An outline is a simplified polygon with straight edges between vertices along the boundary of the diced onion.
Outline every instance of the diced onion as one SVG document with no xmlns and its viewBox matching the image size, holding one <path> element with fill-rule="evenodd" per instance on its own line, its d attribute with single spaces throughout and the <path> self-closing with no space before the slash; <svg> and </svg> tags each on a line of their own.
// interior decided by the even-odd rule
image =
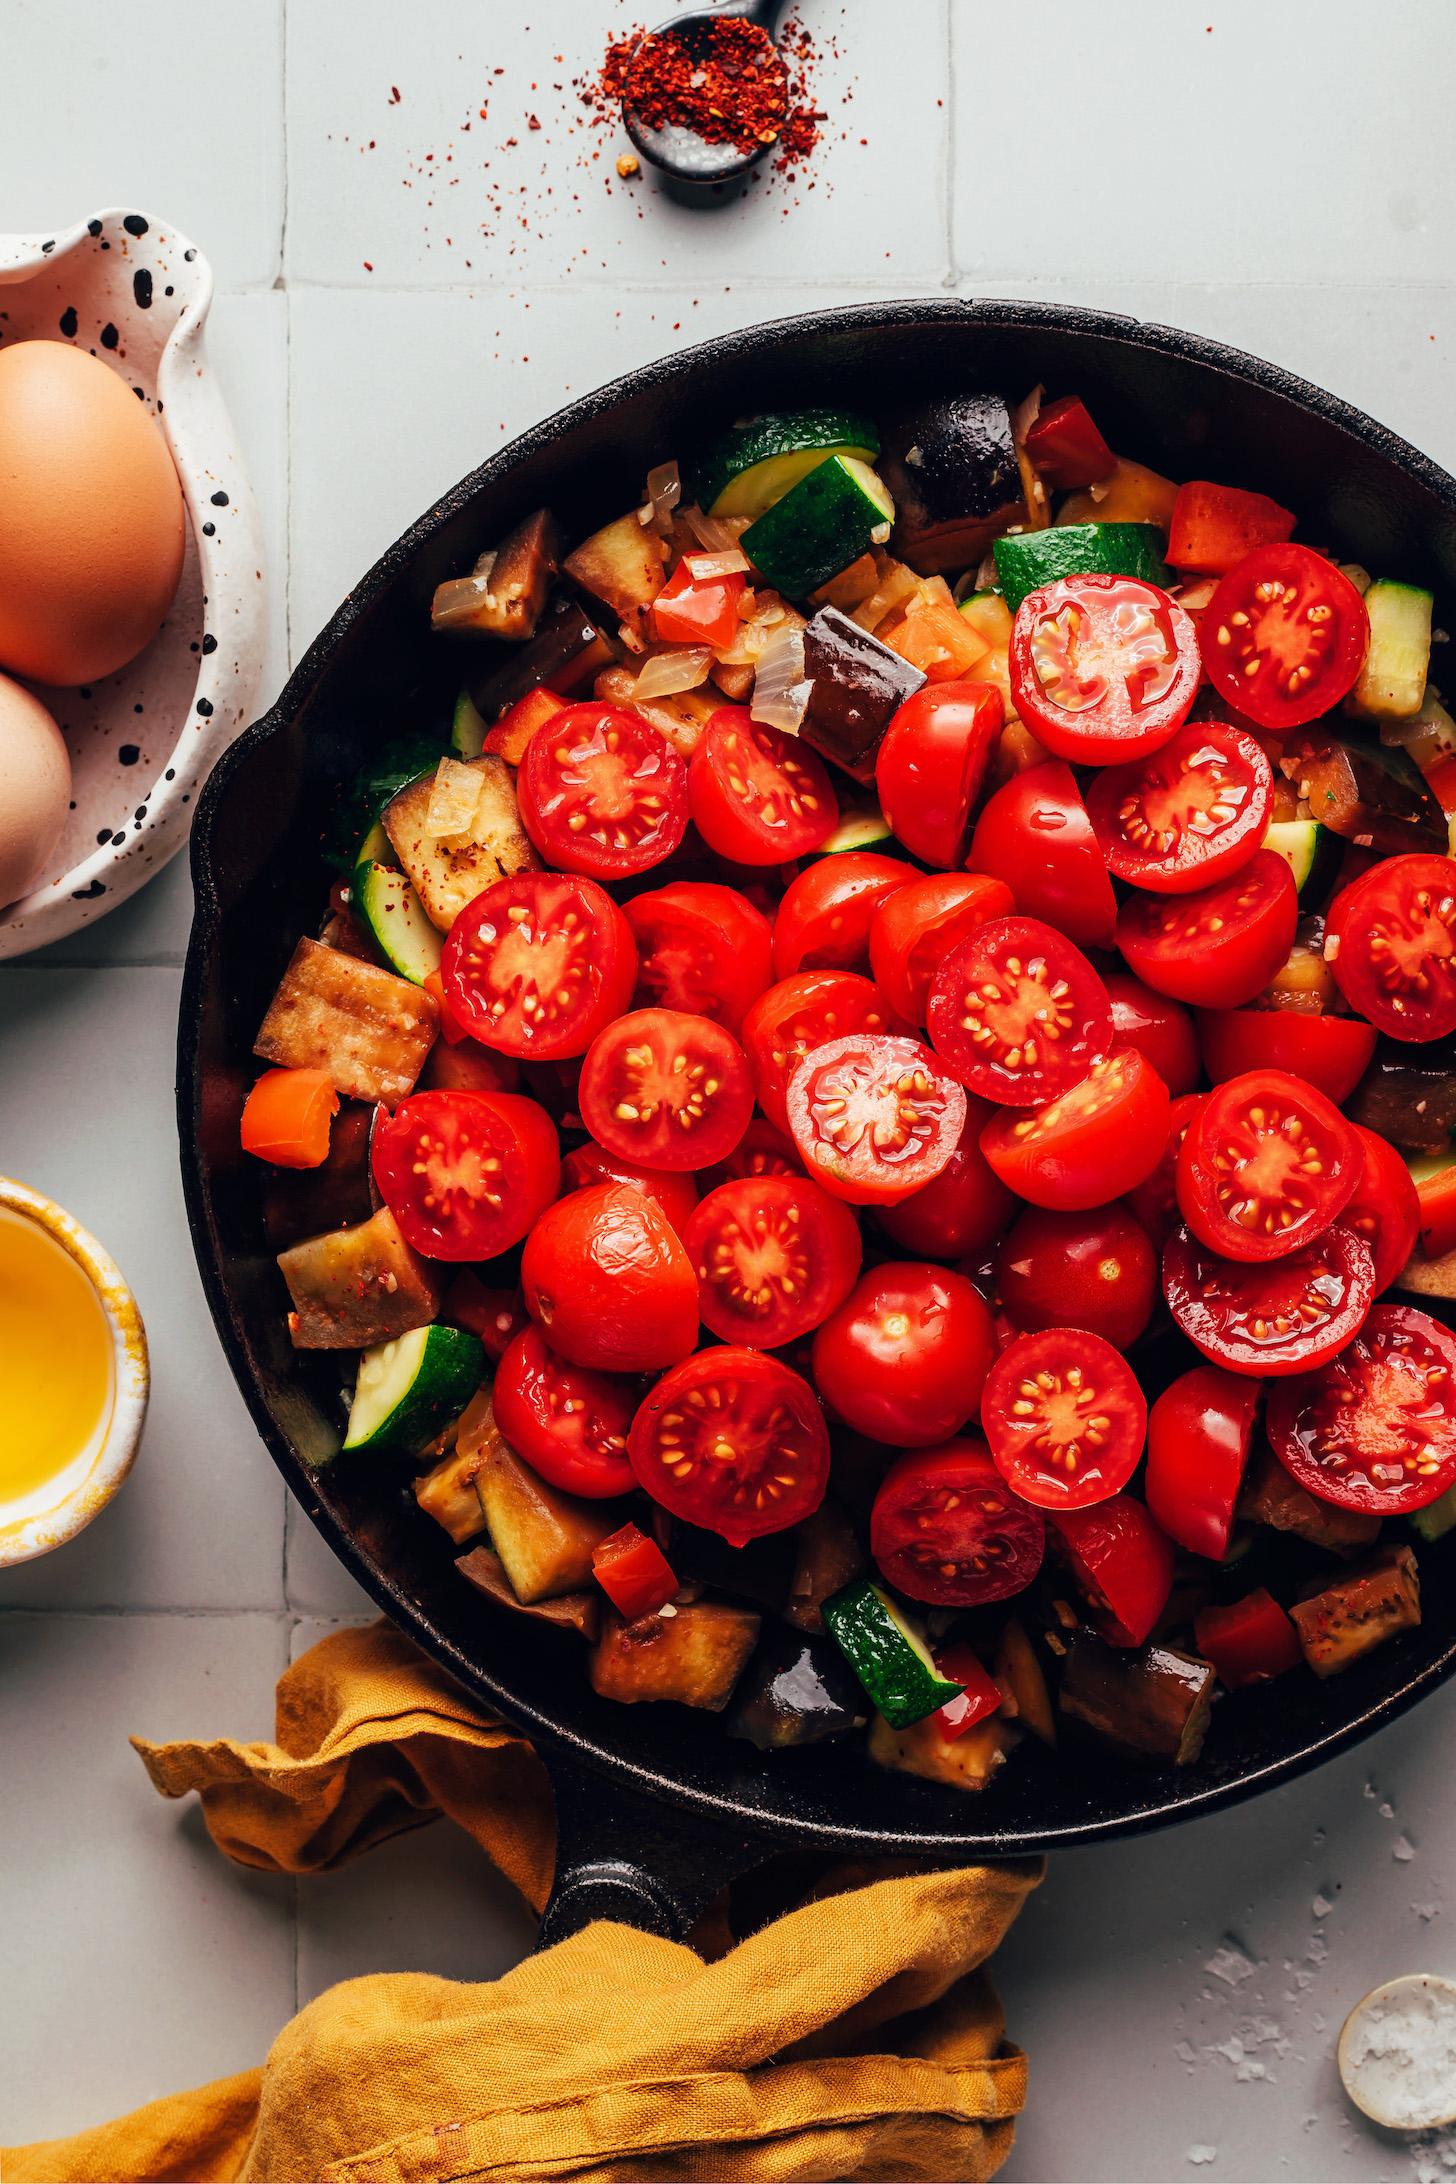
<svg viewBox="0 0 1456 2184">
<path fill-rule="evenodd" d="M 716 552 L 684 555 L 685 565 L 694 583 L 748 572 L 751 565 L 741 549 L 735 546 Z"/>
<path fill-rule="evenodd" d="M 438 630 L 470 626 L 478 612 L 490 599 L 490 579 L 497 556 L 493 549 L 482 554 L 470 575 L 459 579 L 447 580 L 434 589 L 431 607 L 431 626 Z"/>
<path fill-rule="evenodd" d="M 437 767 L 425 816 L 425 833 L 437 841 L 468 834 L 473 825 L 483 785 L 483 775 L 475 765 L 444 756 Z"/>
<path fill-rule="evenodd" d="M 709 648 L 683 647 L 657 653 L 646 661 L 634 685 L 633 701 L 637 703 L 695 688 L 707 680 L 713 657 Z"/>
<path fill-rule="evenodd" d="M 671 527 L 670 518 L 680 503 L 682 488 L 678 465 L 675 459 L 649 470 L 646 481 L 647 502 L 639 514 L 639 520 L 645 525 L 650 523 L 659 534 L 666 536 Z"/>
<path fill-rule="evenodd" d="M 1039 416 L 1044 388 L 1040 383 L 1011 412 L 1010 423 L 1014 443 L 1019 449 L 1024 443 L 1028 432 Z"/>
<path fill-rule="evenodd" d="M 679 513 L 684 524 L 705 551 L 712 553 L 725 552 L 737 546 L 737 534 L 721 519 L 705 514 L 695 503 L 681 506 Z"/>
<path fill-rule="evenodd" d="M 777 631 L 764 647 L 758 658 L 750 712 L 753 719 L 790 734 L 798 734 L 814 684 L 805 677 L 805 650 L 802 624 Z"/>
<path fill-rule="evenodd" d="M 618 625 L 618 639 L 627 652 L 639 655 L 646 651 L 646 641 L 640 632 L 624 622 Z"/>
</svg>

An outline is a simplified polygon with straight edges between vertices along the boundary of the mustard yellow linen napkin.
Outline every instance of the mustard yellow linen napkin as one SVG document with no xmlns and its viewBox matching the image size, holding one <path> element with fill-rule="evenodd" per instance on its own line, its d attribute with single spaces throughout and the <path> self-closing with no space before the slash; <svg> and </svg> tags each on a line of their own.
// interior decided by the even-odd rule
<svg viewBox="0 0 1456 2184">
<path fill-rule="evenodd" d="M 109 2125 L 0 2154 L 5 2184 L 116 2180 L 340 2180 L 340 2184 L 646 2180 L 989 2179 L 1005 2158 L 1026 2091 L 1025 2057 L 1004 2039 L 1001 2011 L 983 1967 L 1042 1871 L 1021 1861 L 945 1871 L 861 1867 L 825 1870 L 813 1898 L 742 1940 L 708 1935 L 719 1954 L 600 1922 L 485 1984 L 400 1973 L 353 1980 L 323 1994 L 284 2028 L 262 2068 L 159 2101 Z M 518 1734 L 475 1713 L 459 1690 L 387 1623 L 329 1637 L 292 1666 L 278 1685 L 276 1742 L 135 1743 L 163 1795 L 199 1793 L 213 1839 L 237 1861 L 289 1873 L 321 1870 L 443 1813 L 464 1827 L 538 1909 L 551 1885 L 551 1802 L 544 1769 Z"/>
</svg>

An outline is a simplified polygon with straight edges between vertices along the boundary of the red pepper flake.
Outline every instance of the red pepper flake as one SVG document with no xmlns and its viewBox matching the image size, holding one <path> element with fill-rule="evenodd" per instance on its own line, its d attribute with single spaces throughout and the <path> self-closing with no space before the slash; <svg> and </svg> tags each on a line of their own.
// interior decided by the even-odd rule
<svg viewBox="0 0 1456 2184">
<path fill-rule="evenodd" d="M 530 131 L 539 131 L 542 125 L 538 117 L 533 113 L 527 115 L 527 126 Z"/>
<path fill-rule="evenodd" d="M 401 103 L 401 94 L 398 86 L 391 86 L 388 103 L 392 105 L 397 105 Z"/>
</svg>

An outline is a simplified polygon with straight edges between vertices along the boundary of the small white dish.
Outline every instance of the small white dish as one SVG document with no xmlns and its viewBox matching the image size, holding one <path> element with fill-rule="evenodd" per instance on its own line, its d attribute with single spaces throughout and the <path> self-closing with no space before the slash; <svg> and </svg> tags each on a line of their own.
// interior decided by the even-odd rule
<svg viewBox="0 0 1456 2184">
<path fill-rule="evenodd" d="M 71 813 L 46 875 L 29 894 L 0 910 L 0 959 L 18 956 L 102 917 L 161 868 L 185 841 L 197 791 L 215 759 L 250 719 L 262 665 L 265 612 L 261 528 L 226 409 L 204 353 L 204 328 L 212 293 L 212 271 L 200 253 L 166 221 L 115 207 L 54 235 L 0 235 L 0 345 L 45 338 L 83 349 L 118 372 L 158 418 L 177 466 L 189 516 L 189 534 L 179 592 L 160 633 L 133 662 L 95 686 L 62 690 L 32 684 L 63 730 L 74 770 Z"/>
<path fill-rule="evenodd" d="M 0 1505 L 0 1569 L 27 1561 L 60 1546 L 84 1529 L 112 1499 L 132 1467 L 140 1441 L 149 1396 L 149 1363 L 145 1331 L 135 1299 L 112 1257 L 76 1220 L 46 1196 L 0 1174 L 0 1219 L 17 1218 L 34 1222 L 86 1274 L 111 1331 L 111 1396 L 109 1406 L 89 1445 L 57 1475 L 19 1502 Z"/>
<path fill-rule="evenodd" d="M 1388 2129 L 1411 2132 L 1446 2127 L 1456 2121 L 1456 1984 L 1437 1974 L 1407 1974 L 1385 1983 L 1364 1996 L 1347 2015 L 1338 2043 L 1338 2068 L 1349 2099 L 1371 2120 Z"/>
</svg>

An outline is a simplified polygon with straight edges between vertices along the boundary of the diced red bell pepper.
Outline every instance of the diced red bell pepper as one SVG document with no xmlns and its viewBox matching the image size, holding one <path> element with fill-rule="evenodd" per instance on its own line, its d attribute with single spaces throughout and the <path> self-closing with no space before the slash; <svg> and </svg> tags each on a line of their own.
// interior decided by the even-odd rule
<svg viewBox="0 0 1456 2184">
<path fill-rule="evenodd" d="M 933 1717 L 942 1739 L 954 1742 L 977 1722 L 996 1712 L 1003 1702 L 1002 1693 L 973 1651 L 965 1644 L 952 1644 L 935 1655 L 936 1665 L 942 1675 L 964 1687 L 959 1695 L 942 1706 Z"/>
<path fill-rule="evenodd" d="M 1423 774 L 1426 784 L 1449 820 L 1456 811 L 1456 756 L 1442 757 Z"/>
<path fill-rule="evenodd" d="M 245 1102 L 241 1119 L 241 1149 L 274 1165 L 298 1170 L 321 1166 L 329 1152 L 332 1117 L 339 1109 L 339 1096 L 326 1070 L 315 1068 L 279 1068 L 266 1072 L 254 1085 Z"/>
<path fill-rule="evenodd" d="M 725 647 L 731 643 L 739 626 L 738 604 L 746 579 L 741 573 L 695 580 L 685 557 L 654 601 L 651 610 L 654 632 L 661 642 Z"/>
<path fill-rule="evenodd" d="M 1079 397 L 1063 397 L 1042 408 L 1026 435 L 1025 450 L 1043 482 L 1059 490 L 1087 487 L 1111 475 L 1117 461 Z"/>
<path fill-rule="evenodd" d="M 1232 1604 L 1205 1606 L 1194 1618 L 1195 1641 L 1199 1653 L 1212 1663 L 1221 1681 L 1230 1689 L 1270 1680 L 1299 1664 L 1304 1656 L 1292 1620 L 1266 1590 L 1261 1587 Z"/>
<path fill-rule="evenodd" d="M 1422 1250 L 1428 1259 L 1440 1258 L 1456 1248 L 1456 1165 L 1441 1169 L 1425 1179 L 1417 1179 L 1417 1191 L 1420 1207 L 1420 1238 Z"/>
<path fill-rule="evenodd" d="M 440 1310 L 443 1321 L 477 1335 L 492 1359 L 498 1361 L 509 1344 L 529 1323 L 520 1291 L 486 1287 L 472 1270 L 458 1272 L 449 1285 Z"/>
<path fill-rule="evenodd" d="M 1172 567 L 1224 575 L 1257 546 L 1289 540 L 1296 516 L 1265 495 L 1204 481 L 1192 481 L 1181 485 L 1174 502 L 1166 558 Z"/>
<path fill-rule="evenodd" d="M 494 726 L 486 732 L 483 749 L 489 754 L 503 758 L 509 764 L 518 766 L 532 737 L 540 726 L 565 706 L 566 701 L 543 686 L 528 692 L 504 712 Z"/>
<path fill-rule="evenodd" d="M 592 1557 L 593 1576 L 621 1614 L 629 1623 L 655 1612 L 672 1599 L 680 1584 L 661 1548 L 631 1521 L 595 1547 Z"/>
</svg>

